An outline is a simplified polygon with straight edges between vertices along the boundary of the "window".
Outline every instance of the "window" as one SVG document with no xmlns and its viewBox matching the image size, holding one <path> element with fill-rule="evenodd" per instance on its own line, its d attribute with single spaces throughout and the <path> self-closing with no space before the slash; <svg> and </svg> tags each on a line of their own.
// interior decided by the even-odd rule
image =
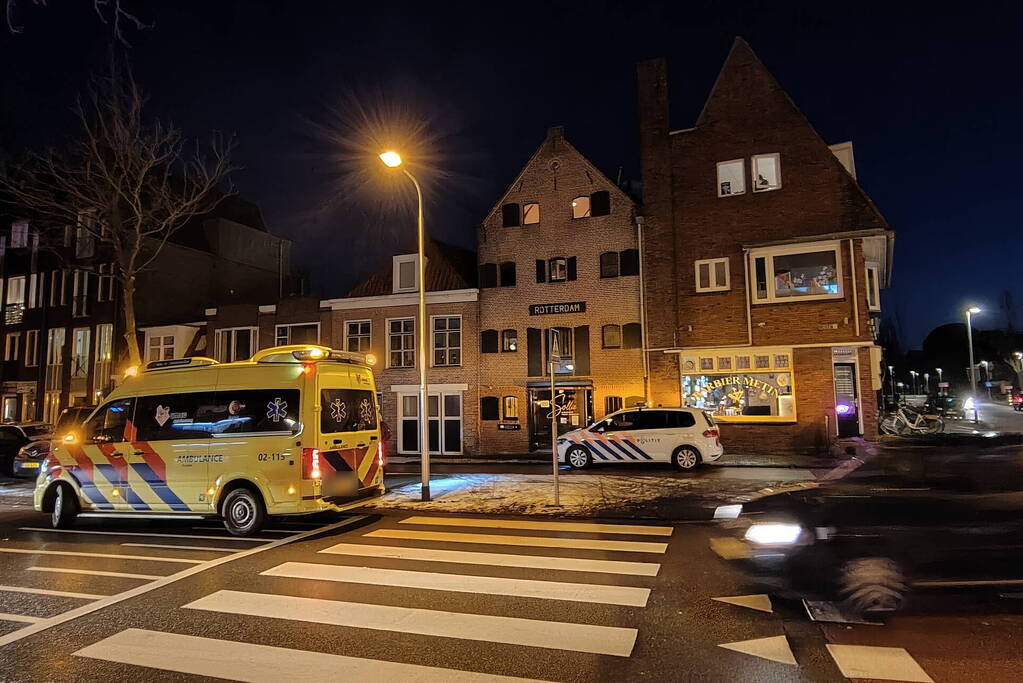
<svg viewBox="0 0 1023 683">
<path fill-rule="evenodd" d="M 97 413 L 84 424 L 83 437 L 86 442 L 103 443 L 115 443 L 124 441 L 124 427 L 132 415 L 133 399 L 128 398 L 114 401 L 107 404 L 100 408 Z"/>
<path fill-rule="evenodd" d="M 81 378 L 88 376 L 90 361 L 90 348 L 91 332 L 90 328 L 74 328 L 73 333 L 71 376 L 75 378 Z"/>
<path fill-rule="evenodd" d="M 267 390 L 230 390 L 218 391 L 210 410 L 199 415 L 192 428 L 209 430 L 213 437 L 240 434 L 297 434 L 301 428 L 299 411 L 300 401 L 300 391 L 293 389 L 271 389 Z"/>
<path fill-rule="evenodd" d="M 21 334 L 20 333 L 8 333 L 5 338 L 4 361 L 16 361 L 19 356 L 19 350 Z"/>
<path fill-rule="evenodd" d="M 505 329 L 501 331 L 501 352 L 516 352 L 518 347 L 517 331 L 513 329 Z"/>
<path fill-rule="evenodd" d="M 367 320 L 361 320 L 359 321 L 347 321 L 345 324 L 346 329 L 345 340 L 345 349 L 352 352 L 367 353 L 371 350 L 371 321 Z"/>
<path fill-rule="evenodd" d="M 377 409 L 373 392 L 366 390 L 342 389 L 321 389 L 321 432 L 325 434 L 344 432 L 362 431 L 376 429 L 377 423 Z"/>
<path fill-rule="evenodd" d="M 57 328 L 48 330 L 47 361 L 47 366 L 61 366 L 63 363 L 63 349 L 65 342 L 65 328 Z"/>
<path fill-rule="evenodd" d="M 745 190 L 744 159 L 728 161 L 717 163 L 717 193 L 719 197 L 745 194 Z"/>
<path fill-rule="evenodd" d="M 604 325 L 601 329 L 602 348 L 608 349 L 615 348 L 621 348 L 622 344 L 622 331 L 620 325 L 611 324 Z"/>
<path fill-rule="evenodd" d="M 607 191 L 599 191 L 590 194 L 590 215 L 595 217 L 609 215 L 610 213 L 610 193 Z"/>
<path fill-rule="evenodd" d="M 399 452 L 417 452 L 420 433 L 418 418 L 420 405 L 420 395 L 399 395 L 399 419 L 400 427 L 398 448 Z"/>
<path fill-rule="evenodd" d="M 487 263 L 479 265 L 479 286 L 482 288 L 490 288 L 498 286 L 498 272 L 497 265 L 492 263 Z"/>
<path fill-rule="evenodd" d="M 624 325 L 622 329 L 623 347 L 627 349 L 631 349 L 642 348 L 643 344 L 642 335 L 642 328 L 640 323 L 629 323 Z"/>
<path fill-rule="evenodd" d="M 40 285 L 40 273 L 31 273 L 28 277 L 28 294 L 26 304 L 26 308 L 37 308 L 42 306 L 42 289 Z"/>
<path fill-rule="evenodd" d="M 28 246 L 28 241 L 29 223 L 26 221 L 18 221 L 11 224 L 11 240 L 10 244 L 11 248 L 22 248 Z"/>
<path fill-rule="evenodd" d="M 780 171 L 780 158 L 778 154 L 756 155 L 752 157 L 751 172 L 754 192 L 760 192 L 774 190 L 781 188 Z"/>
<path fill-rule="evenodd" d="M 572 215 L 573 219 L 587 218 L 591 216 L 590 197 L 588 196 L 578 196 L 572 202 Z"/>
<path fill-rule="evenodd" d="M 714 370 L 714 359 L 711 357 L 701 357 L 699 364 L 701 370 Z"/>
<path fill-rule="evenodd" d="M 607 396 L 605 399 L 605 415 L 620 411 L 623 407 L 623 401 L 622 397 L 616 396 Z"/>
<path fill-rule="evenodd" d="M 7 283 L 6 304 L 9 305 L 24 304 L 26 292 L 26 276 L 16 276 L 8 279 Z"/>
<path fill-rule="evenodd" d="M 114 272 L 115 264 L 110 263 L 108 264 L 99 264 L 98 270 L 97 302 L 113 301 Z"/>
<path fill-rule="evenodd" d="M 748 369 L 751 367 L 750 362 L 750 356 L 735 356 L 736 364 L 736 369 Z"/>
<path fill-rule="evenodd" d="M 87 226 L 93 225 L 95 221 L 93 217 L 84 214 L 79 216 L 79 224 L 76 228 L 75 241 L 75 259 L 84 259 L 93 257 L 95 253 L 95 239 L 93 234 Z"/>
<path fill-rule="evenodd" d="M 76 269 L 72 273 L 72 313 L 73 317 L 83 317 L 88 315 L 88 271 Z"/>
<path fill-rule="evenodd" d="M 727 370 L 732 368 L 732 357 L 717 357 L 717 368 L 721 370 Z"/>
<path fill-rule="evenodd" d="M 147 362 L 149 362 L 173 359 L 175 350 L 175 338 L 171 335 L 154 335 L 149 338 L 148 347 Z M 236 358 L 233 360 L 240 360 L 244 358 Z M 248 355 L 243 357 L 248 358 Z"/>
<path fill-rule="evenodd" d="M 61 306 L 66 304 L 66 271 L 60 270 L 51 271 L 50 286 L 50 298 L 49 305 L 52 307 Z"/>
<path fill-rule="evenodd" d="M 94 383 L 97 392 L 104 390 L 109 386 L 111 381 L 113 325 L 108 323 L 97 325 L 96 330 L 96 339 Z"/>
<path fill-rule="evenodd" d="M 460 349 L 461 343 L 461 316 L 449 316 L 447 317 L 433 317 L 433 363 L 435 367 L 452 366 L 458 366 L 462 363 Z"/>
<path fill-rule="evenodd" d="M 695 261 L 696 287 L 696 292 L 707 292 L 726 291 L 730 289 L 729 274 L 729 258 L 712 259 L 699 260 Z"/>
<path fill-rule="evenodd" d="M 532 225 L 540 223 L 540 207 L 539 203 L 528 203 L 523 206 L 523 225 Z"/>
<path fill-rule="evenodd" d="M 480 419 L 486 421 L 495 421 L 500 419 L 500 402 L 498 397 L 481 397 Z"/>
<path fill-rule="evenodd" d="M 753 303 L 763 303 L 796 299 L 809 300 L 841 298 L 843 294 L 841 283 L 841 269 L 838 242 L 809 246 L 759 249 L 751 252 L 751 257 L 754 261 L 755 287 L 753 294 Z"/>
<path fill-rule="evenodd" d="M 867 306 L 869 311 L 880 311 L 879 288 L 879 267 L 875 264 L 866 264 L 866 272 Z"/>
<path fill-rule="evenodd" d="M 197 392 L 138 397 L 133 419 L 139 441 L 160 441 L 186 439 L 209 439 L 217 428 L 213 418 L 225 409 L 218 406 L 214 394 L 210 392 Z"/>
<path fill-rule="evenodd" d="M 225 362 L 232 362 L 242 360 L 246 360 L 252 356 L 256 347 L 257 327 L 246 327 L 242 328 L 224 328 L 215 331 L 215 354 L 218 361 Z"/>
<path fill-rule="evenodd" d="M 679 411 L 666 411 L 664 414 L 668 428 L 687 428 L 695 426 L 696 420 L 693 414 L 689 412 Z"/>
<path fill-rule="evenodd" d="M 517 421 L 519 418 L 519 409 L 518 398 L 514 396 L 504 396 L 502 400 L 502 413 L 504 421 Z"/>
<path fill-rule="evenodd" d="M 462 411 L 462 393 L 431 393 L 428 397 L 427 411 L 429 443 L 430 453 L 457 455 L 462 453 L 463 420 Z M 398 433 L 398 453 L 419 453 L 419 402 L 420 398 L 418 394 L 400 394 L 398 401 L 400 429 Z"/>
<path fill-rule="evenodd" d="M 411 368 L 415 367 L 416 344 L 415 339 L 415 321 L 411 318 L 388 320 L 388 368 Z"/>
<path fill-rule="evenodd" d="M 26 334 L 24 359 L 26 367 L 33 367 L 38 366 L 38 346 L 39 330 L 28 330 Z"/>
<path fill-rule="evenodd" d="M 625 249 L 620 254 L 620 276 L 634 276 L 639 274 L 639 251 L 636 249 Z"/>
<path fill-rule="evenodd" d="M 502 223 L 502 227 L 519 227 L 522 223 L 522 218 L 520 206 L 516 203 L 508 203 L 501 206 Z"/>
<path fill-rule="evenodd" d="M 573 329 L 568 327 L 555 327 L 548 330 L 548 359 L 553 348 L 555 337 L 558 344 L 558 354 L 562 362 L 571 362 L 574 357 L 573 349 L 574 333 Z"/>
<path fill-rule="evenodd" d="M 600 278 L 614 278 L 619 276 L 620 272 L 620 256 L 619 252 L 605 252 L 600 255 Z"/>
<path fill-rule="evenodd" d="M 393 257 L 393 264 L 392 287 L 394 293 L 409 292 L 417 291 L 418 271 L 418 254 L 408 254 Z"/>
<path fill-rule="evenodd" d="M 499 266 L 499 286 L 504 287 L 515 286 L 516 282 L 516 267 L 515 262 L 502 262 Z"/>
<path fill-rule="evenodd" d="M 770 355 L 754 355 L 754 365 L 756 369 L 770 368 Z"/>
<path fill-rule="evenodd" d="M 481 353 L 498 353 L 498 334 L 497 330 L 483 330 L 481 333 Z"/>
<path fill-rule="evenodd" d="M 567 259 L 559 257 L 550 259 L 548 263 L 549 280 L 552 282 L 557 282 L 566 281 L 568 278 L 567 263 Z"/>
<path fill-rule="evenodd" d="M 299 323 L 295 324 L 275 325 L 275 344 L 279 346 L 283 345 L 298 344 L 319 344 L 319 323 Z"/>
<path fill-rule="evenodd" d="M 685 406 L 703 409 L 713 413 L 716 419 L 750 422 L 763 421 L 795 421 L 794 402 L 791 375 L 789 371 L 759 371 L 718 375 L 712 374 L 683 375 L 680 382 Z"/>
</svg>

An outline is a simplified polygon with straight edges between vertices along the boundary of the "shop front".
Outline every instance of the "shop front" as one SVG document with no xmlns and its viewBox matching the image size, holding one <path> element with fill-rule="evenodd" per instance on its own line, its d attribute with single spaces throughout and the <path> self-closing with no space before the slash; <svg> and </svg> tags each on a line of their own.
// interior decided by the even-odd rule
<svg viewBox="0 0 1023 683">
<path fill-rule="evenodd" d="M 684 406 L 704 409 L 713 414 L 716 420 L 724 422 L 772 423 L 797 422 L 792 350 L 787 348 L 743 348 L 736 349 L 716 349 L 692 355 L 684 354 L 681 359 L 680 387 Z"/>
<path fill-rule="evenodd" d="M 556 382 L 553 408 L 559 435 L 589 425 L 593 420 L 593 390 L 590 382 L 583 380 L 560 380 Z M 551 446 L 551 412 L 552 408 L 550 383 L 530 382 L 527 387 L 530 410 L 528 414 L 529 446 L 531 451 L 549 450 Z"/>
</svg>

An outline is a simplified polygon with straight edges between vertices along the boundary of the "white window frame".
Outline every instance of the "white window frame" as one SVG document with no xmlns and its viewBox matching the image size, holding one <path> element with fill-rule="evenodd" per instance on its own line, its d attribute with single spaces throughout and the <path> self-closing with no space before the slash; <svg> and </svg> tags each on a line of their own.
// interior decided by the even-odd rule
<svg viewBox="0 0 1023 683">
<path fill-rule="evenodd" d="M 4 360 L 7 361 L 17 361 L 19 357 L 21 333 L 19 332 L 7 333 L 5 337 Z"/>
<path fill-rule="evenodd" d="M 548 278 L 548 282 L 564 282 L 568 281 L 568 257 L 553 257 L 547 260 Z M 556 269 L 556 265 L 562 267 L 563 271 L 561 277 L 555 277 Z"/>
<path fill-rule="evenodd" d="M 438 445 L 442 450 L 430 450 L 431 455 L 459 455 L 464 454 L 461 446 L 464 442 L 465 424 L 465 404 L 463 391 L 431 391 L 428 396 L 427 405 L 428 420 L 438 422 Z M 417 454 L 420 450 L 410 450 L 405 447 L 403 420 L 415 420 L 417 427 L 417 442 L 421 437 L 422 431 L 418 413 L 419 409 L 419 394 L 402 391 L 397 393 L 397 451 L 401 454 Z M 460 426 L 459 442 L 460 446 L 458 450 L 445 449 L 444 430 L 445 422 L 453 418 L 449 418 L 444 411 L 445 399 L 450 396 L 459 396 L 459 412 L 458 419 Z M 404 401 L 405 397 L 414 397 L 417 412 L 417 416 L 409 416 L 404 414 Z M 429 398 L 437 398 L 439 408 L 437 416 L 429 416 Z"/>
<path fill-rule="evenodd" d="M 108 264 L 98 264 L 97 279 L 98 283 L 97 290 L 97 302 L 113 301 L 113 291 L 114 277 L 113 279 L 114 266 L 113 262 Z"/>
<path fill-rule="evenodd" d="M 316 325 L 316 344 L 319 344 L 321 339 L 320 330 L 320 323 L 317 321 L 309 321 L 311 322 L 279 324 L 275 325 L 275 346 L 291 345 L 291 328 L 297 326 L 306 327 L 304 326 Z M 282 337 L 281 330 L 286 330 L 286 340 L 282 343 L 281 341 Z"/>
<path fill-rule="evenodd" d="M 29 222 L 24 220 L 16 221 L 11 224 L 11 237 L 10 248 L 23 248 L 28 246 Z"/>
<path fill-rule="evenodd" d="M 85 327 L 73 328 L 72 335 L 71 372 L 71 378 L 83 378 L 88 376 L 90 364 L 91 342 L 91 328 Z"/>
<path fill-rule="evenodd" d="M 175 335 L 158 334 L 147 333 L 146 344 L 146 362 L 149 362 L 174 359 L 176 356 L 176 339 Z M 153 355 L 153 350 L 157 351 L 155 358 Z M 167 356 L 167 350 L 171 352 Z"/>
<path fill-rule="evenodd" d="M 780 153 L 770 153 L 768 154 L 762 154 L 751 156 L 751 184 L 754 193 L 768 192 L 781 189 L 782 185 L 780 162 Z M 757 178 L 758 174 L 757 169 L 758 160 L 768 158 L 774 158 L 777 174 L 777 184 L 766 188 L 758 188 L 757 183 Z"/>
<path fill-rule="evenodd" d="M 348 351 L 368 353 L 372 348 L 372 320 L 368 319 L 361 319 L 357 320 L 344 320 L 344 331 L 343 346 L 344 350 Z M 350 341 L 351 338 L 360 339 L 367 339 L 367 347 L 366 351 L 361 351 L 351 348 Z M 364 335 L 359 332 L 354 335 L 350 333 L 350 325 L 355 325 L 360 326 L 366 323 L 369 327 L 369 332 Z"/>
<path fill-rule="evenodd" d="M 722 258 L 706 259 L 696 260 L 694 263 L 695 287 L 695 292 L 718 292 L 730 290 L 730 259 L 726 257 Z M 724 273 L 724 283 L 717 282 L 715 265 L 719 263 L 724 263 L 725 268 Z M 707 265 L 708 269 L 708 286 L 701 286 L 700 269 L 700 265 Z"/>
<path fill-rule="evenodd" d="M 716 163 L 716 191 L 718 197 L 724 197 L 739 196 L 746 193 L 745 180 L 745 170 L 744 168 L 745 160 L 741 158 Z M 723 194 L 721 190 L 721 167 L 733 164 L 739 164 L 740 170 L 738 177 L 742 183 L 742 188 L 738 191 L 732 191 L 727 194 Z"/>
<path fill-rule="evenodd" d="M 28 275 L 28 289 L 26 303 L 26 308 L 34 308 L 39 307 L 40 290 L 39 283 L 39 273 L 33 272 Z"/>
<path fill-rule="evenodd" d="M 430 317 L 430 329 L 431 367 L 461 367 L 462 350 L 462 346 L 461 342 L 464 338 L 464 333 L 462 317 L 459 313 L 454 315 L 435 315 Z M 442 332 L 446 334 L 451 330 L 435 330 L 436 319 L 451 319 L 456 317 L 459 321 L 459 338 L 460 342 L 457 347 L 451 346 L 444 346 L 444 351 L 449 351 L 453 349 L 457 349 L 459 358 L 459 363 L 455 364 L 444 363 L 438 365 L 435 361 L 435 353 L 439 348 L 436 343 L 436 332 Z"/>
<path fill-rule="evenodd" d="M 51 272 L 51 284 L 49 306 L 53 307 L 66 305 L 66 288 L 67 270 L 55 270 Z"/>
<path fill-rule="evenodd" d="M 6 305 L 10 305 L 25 304 L 26 296 L 27 279 L 25 275 L 9 277 L 6 284 L 5 300 Z"/>
<path fill-rule="evenodd" d="M 258 346 L 258 327 L 252 326 L 243 326 L 239 327 L 220 328 L 215 331 L 215 358 L 222 362 L 232 362 L 240 360 L 248 360 L 255 352 Z M 230 333 L 233 342 L 234 333 L 245 330 L 250 331 L 250 347 L 249 354 L 244 358 L 233 358 L 229 360 L 224 353 L 225 349 L 223 340 L 226 333 Z M 232 343 L 230 349 L 235 345 Z"/>
<path fill-rule="evenodd" d="M 72 317 L 86 317 L 88 314 L 88 283 L 89 275 L 88 271 L 80 269 L 76 269 L 72 271 Z"/>
<path fill-rule="evenodd" d="M 386 345 L 386 367 L 398 369 L 414 369 L 418 361 L 418 346 L 419 342 L 417 326 L 415 317 L 407 317 L 390 318 L 386 319 L 385 325 Z M 392 365 L 391 360 L 392 347 L 391 346 L 391 323 L 399 321 L 412 321 L 412 345 L 411 349 L 398 349 L 394 351 L 412 351 L 412 364 L 407 366 L 405 365 Z"/>
<path fill-rule="evenodd" d="M 393 293 L 397 293 L 418 292 L 419 269 L 418 264 L 418 254 L 393 255 L 392 282 L 392 289 Z M 413 264 L 413 285 L 410 287 L 400 287 L 400 268 L 401 264 L 410 262 Z"/>
<path fill-rule="evenodd" d="M 94 351 L 94 374 L 95 378 L 94 387 L 97 397 L 109 384 L 111 379 L 113 332 L 113 323 L 108 323 L 96 325 Z"/>
<path fill-rule="evenodd" d="M 843 261 L 840 241 L 833 241 L 808 243 L 753 249 L 749 252 L 750 281 L 749 282 L 751 303 L 755 305 L 774 303 L 796 303 L 826 300 L 839 300 L 845 298 Z M 836 277 L 840 292 L 836 294 L 827 294 L 780 297 L 775 296 L 775 283 L 774 258 L 778 256 L 831 251 L 835 254 Z M 756 282 L 756 262 L 758 258 L 765 258 L 766 298 L 757 299 Z"/>
<path fill-rule="evenodd" d="M 26 367 L 38 367 L 38 348 L 39 330 L 26 330 L 24 362 Z"/>
<path fill-rule="evenodd" d="M 880 268 L 878 264 L 867 262 L 865 269 L 866 273 L 865 280 L 867 299 L 867 310 L 876 312 L 881 310 L 880 303 Z"/>
</svg>

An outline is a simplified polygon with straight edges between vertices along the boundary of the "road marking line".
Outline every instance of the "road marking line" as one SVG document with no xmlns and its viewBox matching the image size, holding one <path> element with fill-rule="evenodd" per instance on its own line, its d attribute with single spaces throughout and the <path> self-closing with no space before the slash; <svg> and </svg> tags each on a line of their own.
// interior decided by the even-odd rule
<svg viewBox="0 0 1023 683">
<path fill-rule="evenodd" d="M 661 564 L 639 562 L 600 560 L 543 556 L 490 553 L 360 544 L 340 543 L 318 552 L 322 553 L 420 561 L 570 571 L 643 576 L 657 576 Z"/>
<path fill-rule="evenodd" d="M 23 527 L 19 529 L 25 531 L 78 534 L 88 534 L 121 536 L 194 539 L 240 542 L 247 542 L 270 543 L 272 539 L 243 538 L 239 537 L 206 535 L 172 534 L 133 532 L 104 531 L 42 528 Z"/>
<path fill-rule="evenodd" d="M 307 533 L 299 531 L 278 529 L 262 529 L 259 533 L 293 534 L 292 535 L 303 533 Z M 215 530 L 219 529 L 223 531 L 223 527 L 202 526 L 191 527 L 197 530 Z M 247 539 L 249 540 L 257 540 L 266 541 L 269 539 Z M 238 539 L 241 540 L 247 540 L 245 539 Z"/>
<path fill-rule="evenodd" d="M 149 556 L 127 555 L 117 554 L 68 551 L 35 550 L 4 548 L 0 548 L 0 552 L 19 554 L 42 555 L 106 558 L 124 560 L 133 560 L 156 561 L 176 563 L 201 564 L 203 560 Z M 2 638 L 0 638 L 0 645 L 2 645 Z"/>
<path fill-rule="evenodd" d="M 481 534 L 458 532 L 436 532 L 395 529 L 379 529 L 363 535 L 369 537 L 479 544 L 565 548 L 587 550 L 601 550 L 648 553 L 665 553 L 668 544 L 642 542 L 587 539 L 560 538 Z"/>
<path fill-rule="evenodd" d="M 627 657 L 631 654 L 638 633 L 635 629 L 474 614 L 258 593 L 219 590 L 182 607 L 231 614 L 240 614 L 265 618 L 274 618 L 359 628 L 566 650 Z"/>
<path fill-rule="evenodd" d="M 72 592 L 38 588 L 3 585 L 0 585 L 0 591 L 34 594 L 58 597 L 64 597 L 81 599 L 96 600 L 108 597 L 107 595 L 102 595 Z"/>
<path fill-rule="evenodd" d="M 780 663 L 799 666 L 792 652 L 786 637 L 783 635 L 719 644 L 719 647 Z"/>
<path fill-rule="evenodd" d="M 28 623 L 36 623 L 43 620 L 45 618 L 5 613 L 0 613 L 0 621 L 10 621 Z"/>
<path fill-rule="evenodd" d="M 55 567 L 37 566 L 32 566 L 27 569 L 33 571 L 76 574 L 121 578 L 155 580 L 161 578 L 165 575 L 154 575 L 116 572 L 95 570 L 79 569 Z"/>
<path fill-rule="evenodd" d="M 175 560 L 179 562 L 188 562 L 196 565 L 162 578 L 68 611 L 0 637 L 0 647 L 4 646 L 53 627 L 73 620 L 122 601 L 139 596 L 218 566 L 315 535 L 343 528 L 366 519 L 367 515 L 358 515 L 339 522 L 305 532 L 299 535 L 277 540 L 233 554 L 206 561 L 192 560 Z M 71 554 L 78 555 L 84 554 L 50 551 L 42 551 L 65 555 Z M 167 558 L 144 558 L 149 559 L 167 561 Z M 122 558 L 126 556 L 111 555 L 111 557 Z M 14 551 L 19 552 L 32 553 L 37 551 Z M 0 548 L 0 552 L 11 550 Z"/>
<path fill-rule="evenodd" d="M 765 594 L 756 594 L 752 595 L 748 595 L 724 597 L 713 597 L 712 600 L 734 605 L 744 607 L 758 611 L 773 613 L 773 607 L 769 596 Z"/>
<path fill-rule="evenodd" d="M 905 681 L 920 683 L 934 683 L 931 678 L 904 648 L 827 644 L 828 650 L 842 674 L 847 678 L 866 678 L 871 679 Z"/>
<path fill-rule="evenodd" d="M 563 522 L 554 522 L 496 519 L 471 519 L 446 517 L 413 516 L 400 520 L 400 523 L 439 526 L 456 526 L 490 528 L 597 533 L 662 536 L 672 536 L 673 527 Z"/>
<path fill-rule="evenodd" d="M 242 550 L 238 548 L 223 548 L 199 546 L 164 544 L 132 543 L 121 543 L 122 546 L 151 548 L 172 549 L 184 550 L 201 551 L 221 552 L 234 553 Z"/>
<path fill-rule="evenodd" d="M 76 656 L 220 679 L 244 681 L 251 683 L 274 683 L 285 680 L 299 680 L 309 683 L 335 683 L 343 671 L 345 679 L 358 683 L 373 683 L 381 681 L 416 681 L 420 683 L 513 683 L 537 683 L 528 679 L 361 658 L 247 643 L 137 629 L 131 628 L 74 652 Z"/>
<path fill-rule="evenodd" d="M 544 581 L 424 572 L 296 562 L 288 562 L 260 573 L 261 575 L 355 583 L 361 584 L 497 595 L 641 607 L 645 607 L 651 590 L 643 588 L 549 581 Z"/>
<path fill-rule="evenodd" d="M 911 583 L 915 587 L 958 587 L 981 586 L 1016 585 L 1023 584 L 1023 579 L 1005 579 L 1003 580 L 974 580 L 952 581 L 920 581 Z"/>
</svg>

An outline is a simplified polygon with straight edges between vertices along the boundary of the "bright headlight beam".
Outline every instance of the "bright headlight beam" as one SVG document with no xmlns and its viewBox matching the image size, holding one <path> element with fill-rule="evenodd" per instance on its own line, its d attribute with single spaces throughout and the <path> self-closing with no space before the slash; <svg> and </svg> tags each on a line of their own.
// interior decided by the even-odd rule
<svg viewBox="0 0 1023 683">
<path fill-rule="evenodd" d="M 796 542 L 801 532 L 801 527 L 795 524 L 773 523 L 763 523 L 751 525 L 745 534 L 745 540 L 761 545 L 788 545 Z"/>
</svg>

